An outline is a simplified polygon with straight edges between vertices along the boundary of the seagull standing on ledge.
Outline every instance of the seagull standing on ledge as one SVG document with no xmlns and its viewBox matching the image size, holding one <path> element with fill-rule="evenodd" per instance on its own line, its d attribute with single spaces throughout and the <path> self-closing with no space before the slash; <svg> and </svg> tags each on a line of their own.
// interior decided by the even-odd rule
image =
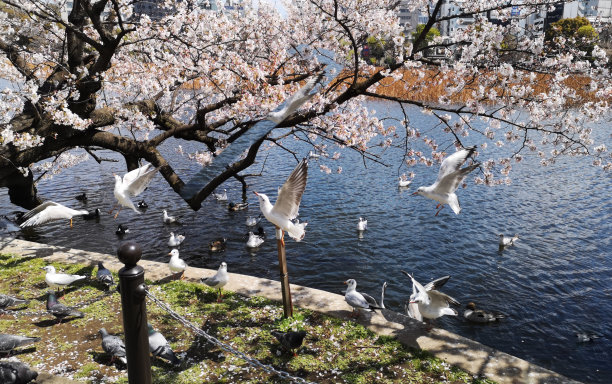
<svg viewBox="0 0 612 384">
<path fill-rule="evenodd" d="M 468 174 L 480 165 L 479 163 L 474 163 L 464 168 L 460 168 L 465 162 L 470 155 L 472 155 L 476 148 L 475 146 L 466 149 L 462 149 L 449 156 L 442 161 L 436 182 L 429 186 L 422 186 L 412 195 L 421 195 L 439 202 L 436 208 L 440 208 L 436 213 L 436 217 L 445 204 L 449 205 L 455 214 L 460 214 L 461 208 L 458 199 L 455 193 L 459 185 Z"/>
<path fill-rule="evenodd" d="M 259 200 L 261 210 L 265 218 L 281 230 L 281 242 L 284 247 L 284 231 L 287 231 L 290 237 L 297 241 L 302 240 L 305 234 L 305 229 L 306 223 L 292 222 L 298 216 L 299 208 L 303 193 L 306 187 L 308 168 L 307 160 L 305 157 L 296 167 L 283 185 L 279 190 L 277 201 L 272 205 L 267 195 L 253 191 Z"/>
<path fill-rule="evenodd" d="M 114 174 L 115 180 L 114 195 L 120 207 L 114 218 L 116 218 L 123 207 L 130 208 L 139 214 L 141 213 L 135 206 L 131 199 L 131 198 L 139 195 L 147 188 L 155 174 L 159 168 L 154 168 L 152 164 L 146 164 L 143 166 L 126 173 L 121 179 L 121 176 Z M 117 205 L 117 203 L 109 213 L 109 214 L 113 212 Z"/>
<path fill-rule="evenodd" d="M 72 229 L 72 218 L 75 216 L 81 216 L 90 214 L 87 210 L 75 210 L 54 202 L 52 201 L 48 201 L 39 205 L 22 216 L 22 220 L 26 220 L 20 224 L 21 228 L 32 226 L 37 226 L 53 220 L 66 219 L 70 219 L 70 226 Z"/>
</svg>

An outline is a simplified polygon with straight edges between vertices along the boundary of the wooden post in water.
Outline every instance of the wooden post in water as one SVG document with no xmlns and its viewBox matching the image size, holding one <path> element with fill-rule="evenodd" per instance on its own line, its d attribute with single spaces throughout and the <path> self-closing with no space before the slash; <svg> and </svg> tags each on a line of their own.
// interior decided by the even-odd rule
<svg viewBox="0 0 612 384">
<path fill-rule="evenodd" d="M 292 317 L 293 313 L 293 309 L 290 288 L 289 279 L 286 260 L 285 251 L 285 247 L 282 241 L 283 230 L 276 226 L 276 235 L 278 251 L 279 268 L 281 284 L 282 293 L 282 297 L 284 312 L 284 318 Z"/>
</svg>

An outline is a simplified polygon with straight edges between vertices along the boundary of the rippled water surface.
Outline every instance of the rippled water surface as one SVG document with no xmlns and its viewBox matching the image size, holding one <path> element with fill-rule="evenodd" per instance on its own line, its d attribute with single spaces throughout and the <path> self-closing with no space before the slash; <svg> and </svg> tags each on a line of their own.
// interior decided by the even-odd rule
<svg viewBox="0 0 612 384">
<path fill-rule="evenodd" d="M 443 290 L 464 304 L 469 301 L 507 313 L 509 318 L 493 325 L 472 325 L 458 317 L 437 320 L 439 326 L 584 382 L 612 383 L 612 261 L 610 255 L 612 233 L 611 176 L 589 165 L 588 159 L 567 158 L 548 168 L 537 167 L 538 160 L 528 155 L 522 164 L 514 165 L 512 185 L 491 188 L 468 183 L 468 188 L 457 191 L 463 211 L 457 216 L 446 206 L 436 218 L 435 202 L 412 194 L 417 186 L 431 184 L 436 178 L 437 168 L 416 167 L 414 185 L 404 191 L 397 188 L 398 167 L 402 159 L 402 149 L 390 148 L 382 155 L 387 166 L 367 161 L 366 166 L 359 155 L 343 149 L 339 162 L 324 162 L 334 170 L 340 165 L 344 172 L 327 175 L 319 171 L 320 161 L 312 158 L 307 189 L 301 204 L 300 218 L 309 222 L 303 242 L 287 241 L 287 256 L 291 282 L 339 293 L 348 277 L 358 280 L 358 289 L 378 297 L 383 280 L 389 283 L 385 305 L 400 312 L 412 289 L 401 269 L 407 270 L 423 283 L 449 273 L 452 277 Z M 140 215 L 124 209 L 116 220 L 107 214 L 114 203 L 112 172 L 124 173 L 124 162 L 87 162 L 38 185 L 42 196 L 75 208 L 102 209 L 104 214 L 99 221 L 76 220 L 71 230 L 65 221 L 13 233 L 18 238 L 112 254 L 122 240 L 114 234 L 118 223 L 127 224 L 131 231 L 122 239 L 140 242 L 146 259 L 169 261 L 167 242 L 171 230 L 187 236 L 179 252 L 190 265 L 216 269 L 221 261 L 227 261 L 229 271 L 277 279 L 278 267 L 273 227 L 262 221 L 269 239 L 254 253 L 246 248 L 246 217 L 260 214 L 253 190 L 269 194 L 274 202 L 277 190 L 296 163 L 290 155 L 275 147 L 258 154 L 258 162 L 246 172 L 259 173 L 265 160 L 262 177 L 249 178 L 248 211 L 229 212 L 226 204 L 207 198 L 198 212 L 193 212 L 158 176 L 143 196 L 150 208 Z M 521 235 L 518 243 L 499 254 L 497 245 L 498 233 Z M 228 239 L 226 252 L 209 253 L 207 243 L 220 236 Z M 234 179 L 225 183 L 231 201 L 242 201 L 240 185 Z M 575 333 L 581 331 L 594 331 L 604 336 L 593 342 L 579 343 Z M 163 225 L 161 209 L 181 217 L 182 226 Z M 5 190 L 1 190 L 0 213 L 8 214 L 16 208 L 10 204 Z M 413 111 L 411 123 L 424 127 L 434 125 L 427 117 Z M 180 175 L 196 173 L 198 165 L 185 161 L 177 168 Z M 368 219 L 368 229 L 360 238 L 356 229 L 359 216 Z M 610 149 L 609 122 L 599 125 L 604 141 Z M 180 157 L 171 141 L 164 148 L 175 160 Z M 83 191 L 89 196 L 86 205 L 73 198 Z M 310 149 L 290 142 L 301 157 Z M 451 145 L 450 139 L 439 138 L 442 149 Z M 466 138 L 465 145 L 480 142 L 480 138 Z M 388 107 L 378 103 L 375 108 Z"/>
</svg>

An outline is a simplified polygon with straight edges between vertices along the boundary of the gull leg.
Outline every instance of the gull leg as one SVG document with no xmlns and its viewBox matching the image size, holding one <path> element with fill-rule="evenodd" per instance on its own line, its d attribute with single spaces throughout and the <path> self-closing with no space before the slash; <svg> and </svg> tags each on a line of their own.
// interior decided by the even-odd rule
<svg viewBox="0 0 612 384">
<path fill-rule="evenodd" d="M 114 216 L 114 219 L 116 219 L 118 215 L 121 211 L 122 209 L 122 205 Z"/>
<path fill-rule="evenodd" d="M 284 247 L 285 247 L 284 236 L 284 232 L 285 231 L 281 230 L 281 243 L 283 246 Z"/>
<path fill-rule="evenodd" d="M 222 295 L 221 288 L 219 288 L 217 302 L 218 303 L 222 302 Z"/>
<path fill-rule="evenodd" d="M 70 228 L 72 228 L 73 227 L 72 218 L 70 220 Z"/>
<path fill-rule="evenodd" d="M 113 214 L 111 213 L 116 209 L 117 205 L 116 203 L 111 210 L 110 209 L 109 214 Z"/>
<path fill-rule="evenodd" d="M 436 207 L 436 209 L 439 209 L 442 204 L 440 203 L 438 203 Z"/>
<path fill-rule="evenodd" d="M 438 216 L 439 212 L 444 208 L 444 205 L 442 205 L 436 213 L 435 216 Z"/>
</svg>

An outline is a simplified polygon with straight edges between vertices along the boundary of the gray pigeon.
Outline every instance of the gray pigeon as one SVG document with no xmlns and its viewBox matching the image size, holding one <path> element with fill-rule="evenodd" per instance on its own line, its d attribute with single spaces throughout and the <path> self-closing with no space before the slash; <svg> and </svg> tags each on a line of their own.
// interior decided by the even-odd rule
<svg viewBox="0 0 612 384">
<path fill-rule="evenodd" d="M 114 284 L 114 281 L 112 273 L 108 269 L 104 267 L 102 262 L 98 262 L 98 270 L 96 274 L 96 279 L 101 283 L 107 287 L 107 289 L 110 289 L 110 286 Z"/>
<path fill-rule="evenodd" d="M 172 350 L 169 344 L 164 336 L 160 332 L 156 331 L 150 323 L 148 323 L 148 328 L 149 348 L 152 355 L 155 356 L 160 357 L 169 361 L 174 365 L 179 365 L 180 361 Z"/>
<path fill-rule="evenodd" d="M 19 361 L 10 360 L 8 361 L 0 361 L 0 383 L 7 384 L 24 384 L 29 383 L 33 380 L 37 378 L 38 374 L 37 372 L 32 370 L 25 364 Z"/>
<path fill-rule="evenodd" d="M 0 334 L 0 352 L 10 354 L 13 349 L 35 343 L 42 339 L 39 337 L 31 337 L 23 336 L 8 334 Z"/>
<path fill-rule="evenodd" d="M 292 350 L 299 348 L 302 344 L 303 340 L 307 334 L 306 331 L 291 331 L 285 332 L 274 330 L 270 333 L 275 336 L 282 346 L 286 349 L 293 352 L 293 355 L 295 356 L 298 354 Z"/>
<path fill-rule="evenodd" d="M 48 295 L 46 306 L 48 313 L 56 317 L 60 323 L 66 317 L 84 318 L 84 313 L 58 302 L 57 298 L 53 292 L 49 292 Z"/>
<path fill-rule="evenodd" d="M 20 299 L 9 295 L 1 294 L 0 295 L 0 309 L 2 309 L 18 305 L 27 305 L 29 302 L 29 300 Z"/>
<path fill-rule="evenodd" d="M 111 363 L 115 362 L 114 361 L 117 357 L 122 363 L 127 365 L 125 346 L 123 341 L 117 336 L 109 335 L 105 328 L 100 328 L 99 332 L 102 338 L 101 344 L 103 349 L 106 353 L 111 355 Z"/>
</svg>

